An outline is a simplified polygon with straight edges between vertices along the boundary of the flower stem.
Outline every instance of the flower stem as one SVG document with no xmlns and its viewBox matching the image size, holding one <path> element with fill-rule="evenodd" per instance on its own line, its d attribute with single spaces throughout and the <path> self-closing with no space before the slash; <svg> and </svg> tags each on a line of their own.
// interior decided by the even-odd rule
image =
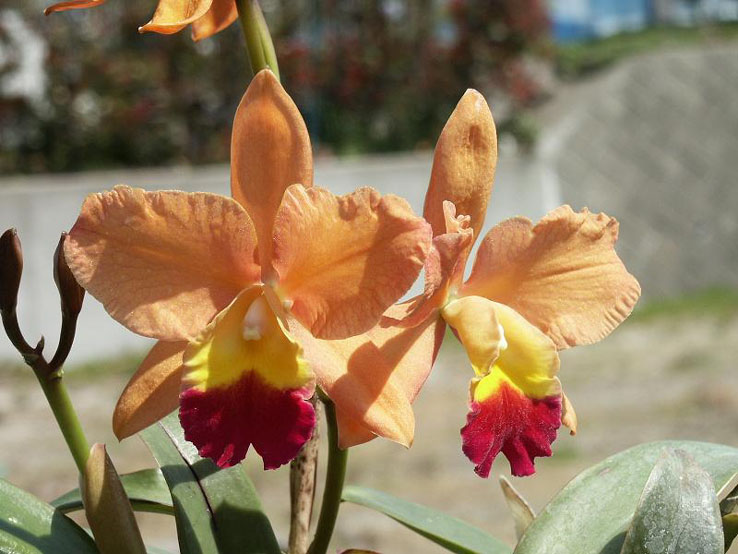
<svg viewBox="0 0 738 554">
<path fill-rule="evenodd" d="M 89 456 L 90 447 L 83 431 L 79 420 L 61 376 L 61 369 L 46 375 L 34 367 L 34 371 L 50 406 L 80 473 L 84 474 L 87 460 Z"/>
<path fill-rule="evenodd" d="M 326 479 L 320 513 L 315 535 L 307 554 L 326 554 L 334 529 L 339 510 L 346 471 L 348 458 L 348 449 L 340 449 L 338 445 L 338 431 L 335 408 L 334 404 L 328 398 L 323 398 L 325 409 L 328 432 L 329 446 Z"/>
<path fill-rule="evenodd" d="M 274 47 L 261 9 L 257 0 L 236 0 L 239 17 L 246 41 L 246 47 L 253 76 L 263 69 L 270 68 L 279 79 L 279 72 Z"/>
</svg>

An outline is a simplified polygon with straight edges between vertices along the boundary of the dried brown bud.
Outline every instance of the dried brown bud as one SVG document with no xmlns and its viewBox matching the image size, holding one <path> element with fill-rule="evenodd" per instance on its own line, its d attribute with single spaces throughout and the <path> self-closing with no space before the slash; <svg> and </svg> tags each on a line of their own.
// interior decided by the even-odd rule
<svg viewBox="0 0 738 554">
<path fill-rule="evenodd" d="M 82 307 L 85 291 L 77 282 L 66 261 L 63 248 L 67 233 L 62 233 L 54 257 L 54 280 L 59 291 L 61 302 L 61 306 L 63 315 L 76 317 L 79 313 Z"/>
<path fill-rule="evenodd" d="M 9 229 L 0 236 L 0 310 L 10 312 L 14 311 L 16 307 L 23 266 L 23 260 L 21 244 L 15 229 Z"/>
</svg>

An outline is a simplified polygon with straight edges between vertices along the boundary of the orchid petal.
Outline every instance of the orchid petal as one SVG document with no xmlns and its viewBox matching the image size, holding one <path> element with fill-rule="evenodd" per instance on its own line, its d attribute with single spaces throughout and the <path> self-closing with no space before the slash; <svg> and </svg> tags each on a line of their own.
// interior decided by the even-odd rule
<svg viewBox="0 0 738 554">
<path fill-rule="evenodd" d="M 200 455 L 212 458 L 221 468 L 234 465 L 243 459 L 251 445 L 262 456 L 266 470 L 276 468 L 292 460 L 312 434 L 315 423 L 314 409 L 308 400 L 313 395 L 314 383 L 312 373 L 302 355 L 302 350 L 270 308 L 261 287 L 255 286 L 243 291 L 230 306 L 218 315 L 194 341 L 189 344 L 184 354 L 185 371 L 182 379 L 183 389 L 180 398 L 180 419 L 187 439 L 197 447 Z"/>
<path fill-rule="evenodd" d="M 383 358 L 392 370 L 388 381 L 405 393 L 408 402 L 413 403 L 430 373 L 445 334 L 445 324 L 437 314 L 411 328 L 402 328 L 391 324 L 394 320 L 401 319 L 409 312 L 414 303 L 412 300 L 392 307 L 386 312 L 382 321 L 366 333 L 366 337 L 375 344 Z M 353 419 L 346 411 L 337 409 L 337 417 L 339 432 L 339 443 L 345 448 L 366 442 L 377 436 L 360 420 Z M 364 371 L 369 375 L 375 374 L 373 367 L 367 367 Z M 320 373 L 320 368 L 316 366 L 316 373 Z"/>
<path fill-rule="evenodd" d="M 415 216 L 405 200 L 393 195 L 380 196 L 374 189 L 362 188 L 349 195 L 338 197 L 321 188 L 305 188 L 297 184 L 287 190 L 275 220 L 273 265 L 279 276 L 279 290 L 288 302 L 292 302 L 291 311 L 317 338 L 341 339 L 366 331 L 379 320 L 385 310 L 403 295 L 414 282 L 422 267 L 431 243 L 430 227 L 420 218 Z"/>
<path fill-rule="evenodd" d="M 627 271 L 614 249 L 618 233 L 618 221 L 603 214 L 595 215 L 586 210 L 575 214 L 569 206 L 563 206 L 551 212 L 535 226 L 525 218 L 510 219 L 494 227 L 487 235 L 480 246 L 471 276 L 463 288 L 464 294 L 480 295 L 510 306 L 547 334 L 560 349 L 595 342 L 603 338 L 630 314 L 640 294 L 639 283 Z"/>
<path fill-rule="evenodd" d="M 229 26 L 237 19 L 238 15 L 236 4 L 234 0 L 213 0 L 211 8 L 200 18 L 193 22 L 191 26 L 192 32 L 192 37 L 194 41 L 199 41 L 209 37 L 223 30 Z"/>
<path fill-rule="evenodd" d="M 231 147 L 231 188 L 233 197 L 247 210 L 254 222 L 259 241 L 259 252 L 263 270 L 268 274 L 272 243 L 272 227 L 285 190 L 289 185 L 298 184 L 310 187 L 313 180 L 312 155 L 309 136 L 303 119 L 294 103 L 271 71 L 263 69 L 254 77 L 238 107 L 234 120 Z"/>
<path fill-rule="evenodd" d="M 504 341 L 493 367 L 487 375 L 473 379 L 470 388 L 470 408 L 466 426 L 462 429 L 463 451 L 476 466 L 475 471 L 482 477 L 488 476 L 494 458 L 501 450 L 510 462 L 513 475 L 529 475 L 535 471 L 533 461 L 535 457 L 551 455 L 550 445 L 556 437 L 556 432 L 561 422 L 562 403 L 560 383 L 555 376 L 559 368 L 559 360 L 555 345 L 547 336 L 512 309 L 503 305 L 487 301 L 494 306 L 497 322 L 504 331 Z"/>
<path fill-rule="evenodd" d="M 447 200 L 454 203 L 459 213 L 470 216 L 475 237 L 479 234 L 484 222 L 489 198 L 492 190 L 497 160 L 497 142 L 495 124 L 488 106 L 483 96 L 477 91 L 470 89 L 463 96 L 443 129 L 436 146 L 429 187 L 425 198 L 424 217 L 432 225 L 434 235 L 445 233 L 445 219 L 443 209 L 443 201 Z"/>
<path fill-rule="evenodd" d="M 322 340 L 314 338 L 293 316 L 288 319 L 290 330 L 304 348 L 304 355 L 315 373 L 318 384 L 334 403 L 338 414 L 361 425 L 372 434 L 386 438 L 409 447 L 412 442 L 414 433 L 414 417 L 408 394 L 393 377 L 393 368 L 377 346 L 364 335 L 342 340 Z M 344 437 L 340 437 L 341 448 L 353 445 Z"/>
<path fill-rule="evenodd" d="M 571 435 L 577 435 L 578 419 L 573 406 L 566 394 L 562 393 L 562 406 L 561 423 L 569 429 Z"/>
<path fill-rule="evenodd" d="M 256 239 L 252 224 L 242 207 L 229 198 L 213 194 L 172 191 L 147 192 L 118 185 L 112 191 L 88 196 L 82 207 L 81 212 L 64 245 L 66 259 L 77 281 L 103 304 L 112 317 L 138 334 L 168 341 L 187 340 L 195 335 L 245 287 L 259 280 L 259 269 L 255 262 Z"/>
<path fill-rule="evenodd" d="M 113 417 L 113 429 L 117 438 L 121 440 L 133 435 L 166 416 L 178 407 L 182 373 L 183 373 L 183 354 L 188 342 L 167 342 L 159 341 L 151 350 L 126 386 L 117 403 Z"/>
<path fill-rule="evenodd" d="M 201 18 L 210 10 L 213 0 L 160 0 L 152 18 L 148 23 L 139 28 L 139 32 L 155 32 L 163 34 L 173 34 Z"/>
<path fill-rule="evenodd" d="M 71 1 L 58 2 L 48 7 L 44 10 L 44 14 L 48 15 L 52 13 L 69 10 L 95 7 L 103 4 L 107 0 L 69 0 Z"/>
</svg>

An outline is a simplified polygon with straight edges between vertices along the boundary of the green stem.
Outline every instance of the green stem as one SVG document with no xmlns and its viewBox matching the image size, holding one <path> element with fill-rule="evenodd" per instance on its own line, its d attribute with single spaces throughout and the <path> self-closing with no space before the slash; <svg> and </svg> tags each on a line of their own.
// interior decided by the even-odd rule
<svg viewBox="0 0 738 554">
<path fill-rule="evenodd" d="M 313 541 L 307 554 L 323 554 L 327 552 L 334 529 L 340 505 L 348 458 L 348 449 L 343 450 L 338 447 L 338 431 L 335 408 L 334 404 L 325 397 L 324 401 L 328 432 L 329 443 L 328 460 L 326 474 L 326 480 L 318 523 Z"/>
<path fill-rule="evenodd" d="M 262 42 L 261 33 L 259 27 L 259 14 L 261 11 L 257 0 L 236 0 L 239 17 L 246 41 L 246 47 L 253 75 L 268 67 Z"/>
<path fill-rule="evenodd" d="M 82 429 L 81 425 L 66 388 L 62 381 L 60 369 L 45 376 L 43 372 L 34 369 L 36 375 L 59 426 L 80 473 L 84 474 L 86 462 L 90 451 L 90 447 Z"/>
<path fill-rule="evenodd" d="M 259 29 L 261 42 L 268 67 L 270 68 L 277 78 L 277 80 L 280 80 L 280 74 L 276 52 L 272 38 L 268 28 L 267 22 L 261 9 L 257 9 L 257 22 Z"/>
</svg>

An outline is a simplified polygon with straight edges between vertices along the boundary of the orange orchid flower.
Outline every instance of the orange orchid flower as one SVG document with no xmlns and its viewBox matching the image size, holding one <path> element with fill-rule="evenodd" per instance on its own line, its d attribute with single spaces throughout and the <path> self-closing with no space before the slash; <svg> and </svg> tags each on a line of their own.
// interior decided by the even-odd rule
<svg viewBox="0 0 738 554">
<path fill-rule="evenodd" d="M 191 25 L 192 38 L 196 41 L 204 39 L 225 29 L 237 19 L 238 15 L 235 0 L 160 0 L 152 18 L 148 23 L 139 28 L 139 32 L 154 32 L 164 34 L 172 34 L 184 29 L 187 25 Z M 101 6 L 106 0 L 69 0 L 51 5 L 44 11 L 47 15 L 55 12 Z"/>
<path fill-rule="evenodd" d="M 390 380 L 403 385 L 411 403 L 430 371 L 447 323 L 465 348 L 475 374 L 470 383 L 470 405 L 466 424 L 461 432 L 463 450 L 480 476 L 487 477 L 499 451 L 507 456 L 514 476 L 534 474 L 534 457 L 549 456 L 561 421 L 575 433 L 577 417 L 558 380 L 559 361 L 558 350 L 595 342 L 605 337 L 629 315 L 641 293 L 638 282 L 628 272 L 614 250 L 619 223 L 604 214 L 595 215 L 586 210 L 576 213 L 568 206 L 557 207 L 536 224 L 523 217 L 510 218 L 491 229 L 481 243 L 469 279 L 463 283 L 465 267 L 476 235 L 482 228 L 493 183 L 497 156 L 496 131 L 492 115 L 482 95 L 469 89 L 451 115 L 437 143 L 423 214 L 434 230 L 433 246 L 425 264 L 425 291 L 420 297 L 389 310 L 379 325 L 367 333 L 381 349 L 393 352 L 396 366 Z M 370 440 L 374 435 L 357 420 L 338 412 L 343 444 L 352 445 Z"/>
<path fill-rule="evenodd" d="M 318 379 L 338 409 L 375 434 L 409 445 L 414 431 L 411 404 L 400 390 L 377 399 L 375 374 L 344 365 L 340 372 L 325 372 L 322 359 L 332 354 L 326 345 L 360 334 L 375 325 L 384 312 L 408 290 L 421 270 L 431 245 L 431 227 L 400 198 L 363 188 L 341 198 L 312 185 L 312 156 L 308 133 L 296 106 L 270 71 L 264 69 L 253 79 L 237 110 L 233 126 L 231 198 L 214 194 L 173 191 L 148 192 L 123 186 L 88 197 L 65 243 L 65 257 L 78 282 L 103 304 L 112 317 L 136 333 L 159 340 L 126 387 L 115 410 L 113 426 L 118 438 L 130 436 L 178 407 L 185 435 L 201 452 L 225 468 L 242 460 L 251 445 L 262 457 L 266 468 L 275 468 L 292 459 L 311 434 L 316 420 L 309 400 Z"/>
</svg>

